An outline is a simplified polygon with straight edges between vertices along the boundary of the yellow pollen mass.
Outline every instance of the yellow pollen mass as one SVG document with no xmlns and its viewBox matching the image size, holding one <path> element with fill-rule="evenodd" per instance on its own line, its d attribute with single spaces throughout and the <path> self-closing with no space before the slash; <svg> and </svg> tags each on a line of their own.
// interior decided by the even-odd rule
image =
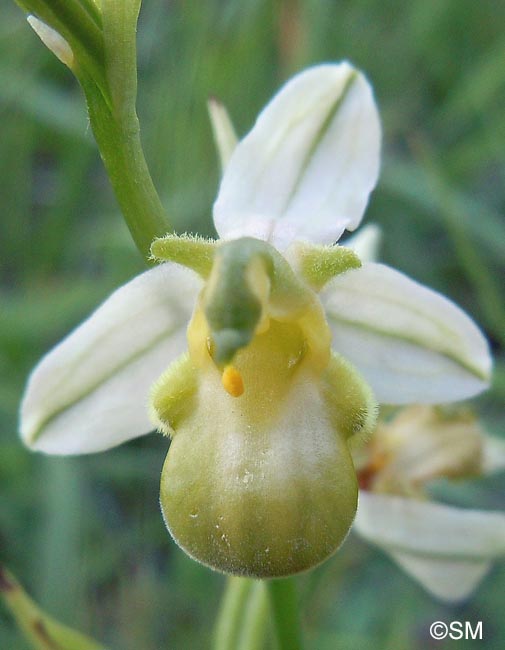
<svg viewBox="0 0 505 650">
<path fill-rule="evenodd" d="M 222 384 L 225 389 L 231 396 L 236 397 L 240 397 L 244 392 L 244 385 L 242 377 L 238 370 L 232 365 L 227 365 L 224 369 L 222 376 Z"/>
</svg>

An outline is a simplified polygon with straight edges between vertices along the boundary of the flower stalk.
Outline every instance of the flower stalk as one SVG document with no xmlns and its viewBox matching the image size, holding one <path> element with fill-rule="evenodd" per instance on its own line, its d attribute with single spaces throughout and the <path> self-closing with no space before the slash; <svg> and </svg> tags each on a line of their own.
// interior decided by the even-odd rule
<svg viewBox="0 0 505 650">
<path fill-rule="evenodd" d="M 73 71 L 85 94 L 90 123 L 113 189 L 135 243 L 144 257 L 149 260 L 150 246 L 153 239 L 164 235 L 172 229 L 154 185 L 143 152 L 136 109 L 137 80 L 136 63 L 136 27 L 141 0 L 103 0 L 99 6 L 91 0 L 72 0 L 65 2 L 58 0 L 18 0 L 18 4 L 29 14 L 29 22 L 44 42 Z M 67 45 L 71 56 L 61 57 L 62 44 Z"/>
<path fill-rule="evenodd" d="M 135 112 L 119 111 L 112 111 L 91 81 L 81 77 L 81 84 L 85 91 L 90 122 L 106 169 L 117 199 L 135 244 L 143 256 L 149 261 L 151 241 L 156 237 L 162 236 L 172 229 L 153 183 L 142 148 L 139 125 Z"/>
<path fill-rule="evenodd" d="M 295 581 L 291 578 L 279 580 L 253 580 L 245 578 L 229 577 L 215 629 L 214 650 L 258 650 L 264 646 L 269 626 L 275 641 L 275 647 L 279 650 L 302 650 L 303 647 Z"/>
<path fill-rule="evenodd" d="M 266 583 L 245 578 L 229 577 L 215 628 L 214 650 L 257 650 L 263 647 L 268 629 L 269 604 L 267 594 Z"/>
<path fill-rule="evenodd" d="M 293 578 L 278 580 L 268 580 L 267 585 L 274 626 L 274 631 L 279 650 L 301 650 L 303 648 L 298 607 L 298 600 L 295 586 L 295 582 Z"/>
</svg>

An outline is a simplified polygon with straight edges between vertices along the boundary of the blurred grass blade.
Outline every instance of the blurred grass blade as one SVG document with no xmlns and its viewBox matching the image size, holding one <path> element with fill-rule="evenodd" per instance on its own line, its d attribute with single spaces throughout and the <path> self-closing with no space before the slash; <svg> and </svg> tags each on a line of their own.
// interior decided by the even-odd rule
<svg viewBox="0 0 505 650">
<path fill-rule="evenodd" d="M 440 117 L 443 125 L 465 124 L 473 117 L 485 114 L 492 109 L 497 97 L 505 85 L 505 78 L 503 72 L 503 63 L 505 56 L 505 38 L 486 49 L 477 61 L 470 64 L 459 82 L 454 86 L 442 108 Z"/>
<path fill-rule="evenodd" d="M 0 595 L 16 621 L 19 628 L 35 650 L 106 650 L 104 646 L 76 631 L 56 621 L 42 612 L 33 600 L 26 594 L 21 586 L 10 572 L 0 565 Z"/>
<path fill-rule="evenodd" d="M 483 246 L 488 253 L 497 261 L 501 263 L 505 255 L 505 223 L 501 215 L 497 213 L 488 205 L 470 195 L 451 187 L 446 187 L 445 191 L 452 204 L 457 211 L 460 227 L 468 232 L 474 238 L 476 243 Z M 399 158 L 391 157 L 386 159 L 381 179 L 381 188 L 396 198 L 408 201 L 415 207 L 419 208 L 434 220 L 445 224 L 445 217 L 440 212 L 440 202 L 439 197 L 434 196 L 430 184 L 430 178 L 426 175 L 426 171 L 418 165 Z"/>
<path fill-rule="evenodd" d="M 465 205 L 459 198 L 445 178 L 444 171 L 437 162 L 436 157 L 425 142 L 420 141 L 416 142 L 416 153 L 421 163 L 430 196 L 438 207 L 438 212 L 444 221 L 445 227 L 454 247 L 455 253 L 459 257 L 461 266 L 469 281 L 473 286 L 483 314 L 489 327 L 497 339 L 505 343 L 505 337 L 503 331 L 503 324 L 505 320 L 505 310 L 502 303 L 500 292 L 500 285 L 486 259 L 485 253 L 465 225 L 462 217 L 466 214 Z"/>
<path fill-rule="evenodd" d="M 94 145 L 93 141 L 87 134 L 86 114 L 81 102 L 76 96 L 62 91 L 61 88 L 51 83 L 42 83 L 33 78 L 29 74 L 21 75 L 1 63 L 0 68 L 0 78 L 3 82 L 0 86 L 0 106 L 7 109 L 13 114 L 17 112 L 19 121 L 25 116 L 33 120 L 37 125 L 53 130 L 59 135 L 72 137 L 80 145 L 85 146 L 91 150 Z"/>
</svg>

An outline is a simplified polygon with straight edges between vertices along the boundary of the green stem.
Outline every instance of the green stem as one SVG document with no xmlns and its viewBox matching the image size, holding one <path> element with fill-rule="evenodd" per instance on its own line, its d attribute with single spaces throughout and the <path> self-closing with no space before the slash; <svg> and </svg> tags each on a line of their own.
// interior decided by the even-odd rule
<svg viewBox="0 0 505 650">
<path fill-rule="evenodd" d="M 91 126 L 116 197 L 135 243 L 142 254 L 149 259 L 151 242 L 154 238 L 163 236 L 172 230 L 171 226 L 152 181 L 142 149 L 138 121 L 135 113 L 127 118 L 120 119 L 112 114 L 102 96 L 94 84 L 81 77 L 80 80 L 86 95 Z"/>
<path fill-rule="evenodd" d="M 255 581 L 251 588 L 247 602 L 244 611 L 242 624 L 240 634 L 236 648 L 238 650 L 258 650 L 264 646 L 266 635 L 268 629 L 267 625 L 269 610 L 269 604 L 267 590 L 264 581 Z"/>
<path fill-rule="evenodd" d="M 92 13 L 89 7 L 89 2 L 84 6 L 75 0 L 16 0 L 17 4 L 28 14 L 33 14 L 38 18 L 57 31 L 69 44 L 75 56 L 79 59 L 81 67 L 84 66 L 87 70 L 87 74 L 92 76 L 102 92 L 106 95 L 107 83 L 104 67 L 105 63 L 105 56 L 100 14 L 97 9 Z"/>
<path fill-rule="evenodd" d="M 241 578 L 232 577 L 228 579 L 226 590 L 215 629 L 214 650 L 260 650 L 264 645 L 268 627 L 269 606 L 266 587 L 264 582 Z"/>
<path fill-rule="evenodd" d="M 136 26 L 141 0 L 101 0 L 99 7 L 88 0 L 16 0 L 28 13 L 33 12 L 65 38 L 71 47 L 74 57 L 71 67 L 85 92 L 90 123 L 113 189 L 135 243 L 143 256 L 149 259 L 152 239 L 165 235 L 172 230 L 150 175 L 141 144 L 139 125 L 135 107 L 137 84 L 136 57 Z"/>
<path fill-rule="evenodd" d="M 241 578 L 230 577 L 227 581 L 227 585 L 216 624 L 215 629 L 214 650 L 235 650 L 239 634 L 243 611 L 245 606 L 253 584 L 252 580 Z"/>
<path fill-rule="evenodd" d="M 100 29 L 99 13 L 96 10 L 92 16 L 89 11 L 89 7 L 83 7 L 80 3 L 73 0 L 31 0 L 30 5 L 38 5 L 41 9 L 46 8 L 57 20 L 61 24 L 90 51 L 95 52 L 103 57 L 103 41 Z"/>
<path fill-rule="evenodd" d="M 267 585 L 270 599 L 275 635 L 279 650 L 302 650 L 303 646 L 302 642 L 300 622 L 298 610 L 298 601 L 294 579 L 289 578 L 280 580 L 268 580 Z"/>
</svg>

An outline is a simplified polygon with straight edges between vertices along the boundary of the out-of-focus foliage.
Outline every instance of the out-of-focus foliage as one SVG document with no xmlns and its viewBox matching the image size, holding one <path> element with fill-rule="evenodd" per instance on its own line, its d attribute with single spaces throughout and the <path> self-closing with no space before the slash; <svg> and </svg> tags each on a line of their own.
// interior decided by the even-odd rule
<svg viewBox="0 0 505 650">
<path fill-rule="evenodd" d="M 384 227 L 384 260 L 455 299 L 477 319 L 492 340 L 497 358 L 494 388 L 474 403 L 489 432 L 504 436 L 505 242 L 505 35 L 505 4 L 486 0 L 371 0 L 332 2 L 328 0 L 235 0 L 179 1 L 145 0 L 139 26 L 139 111 L 147 157 L 157 186 L 178 230 L 213 234 L 210 215 L 220 173 L 206 113 L 206 99 L 213 94 L 226 103 L 240 134 L 249 128 L 258 110 L 286 77 L 310 63 L 348 58 L 367 73 L 374 86 L 383 117 L 385 146 L 383 173 L 366 218 Z M 38 42 L 15 5 L 3 0 L 0 33 L 0 261 L 0 553 L 45 610 L 116 649 L 206 648 L 224 579 L 188 559 L 168 538 L 158 508 L 158 481 L 168 441 L 153 435 L 102 455 L 65 459 L 31 455 L 17 438 L 17 408 L 27 374 L 38 358 L 118 285 L 143 268 L 119 214 L 87 124 L 82 99 L 71 74 Z M 309 649 L 418 648 L 429 647 L 429 623 L 435 620 L 483 620 L 484 641 L 468 642 L 465 647 L 502 648 L 504 628 L 505 565 L 495 568 L 469 603 L 454 608 L 436 603 L 386 559 L 351 535 L 342 550 L 321 568 L 298 579 Z M 504 476 L 481 481 L 436 486 L 437 495 L 452 503 L 500 509 Z M 0 646 L 12 650 L 26 649 L 5 610 L 0 609 Z M 456 647 L 449 641 L 436 643 L 439 648 Z"/>
</svg>

